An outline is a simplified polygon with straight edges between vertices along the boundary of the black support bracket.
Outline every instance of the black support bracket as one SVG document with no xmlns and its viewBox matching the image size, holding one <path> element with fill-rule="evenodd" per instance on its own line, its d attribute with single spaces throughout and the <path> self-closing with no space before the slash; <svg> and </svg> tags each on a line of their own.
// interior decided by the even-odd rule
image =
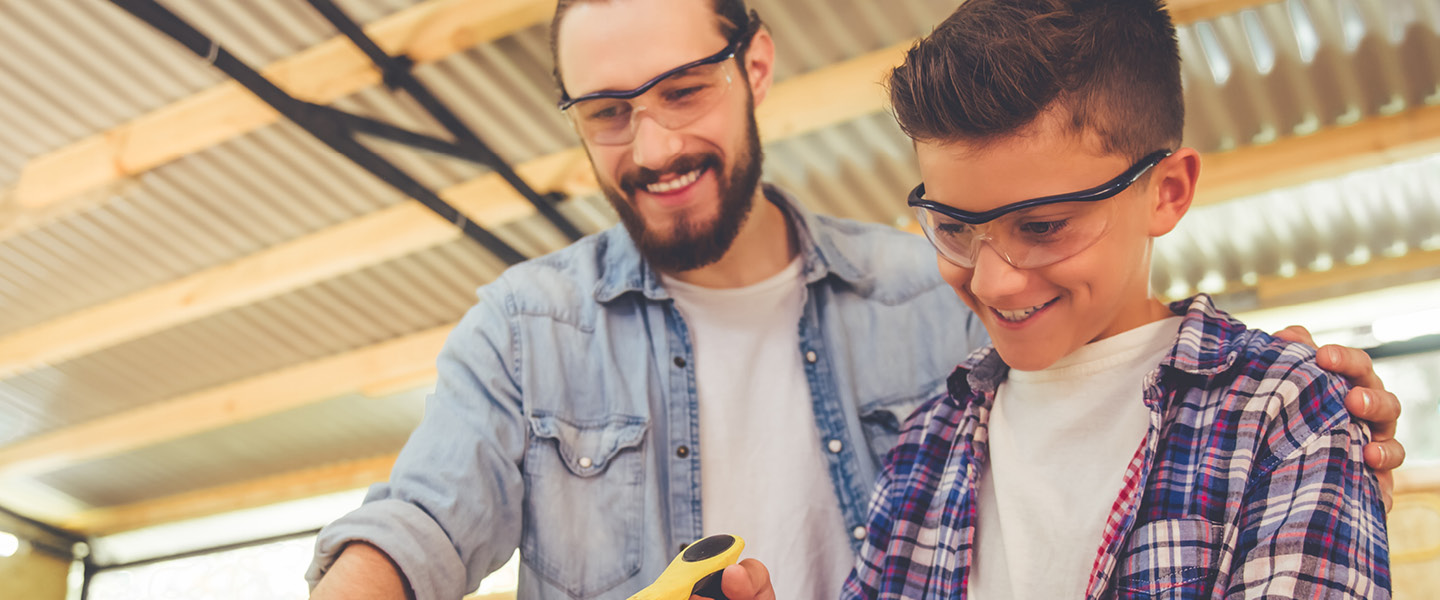
<svg viewBox="0 0 1440 600">
<path fill-rule="evenodd" d="M 451 223 L 508 265 L 524 261 L 525 256 L 467 217 L 407 173 L 355 139 L 359 133 L 462 159 L 490 167 L 535 206 L 537 210 L 571 240 L 582 237 L 577 228 L 555 209 L 555 196 L 540 196 L 410 73 L 410 59 L 389 57 L 330 1 L 312 0 L 312 4 L 372 59 L 384 74 L 386 85 L 406 91 L 455 137 L 455 141 L 444 140 L 329 107 L 296 99 L 155 0 L 110 0 L 114 4 L 172 38 L 220 70 L 316 138 L 394 188 L 417 201 Z"/>
</svg>

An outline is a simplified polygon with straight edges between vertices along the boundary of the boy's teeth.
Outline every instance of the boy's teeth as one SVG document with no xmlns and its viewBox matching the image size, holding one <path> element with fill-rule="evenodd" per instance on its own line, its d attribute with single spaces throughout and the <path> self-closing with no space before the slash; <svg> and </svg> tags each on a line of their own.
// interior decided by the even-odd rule
<svg viewBox="0 0 1440 600">
<path fill-rule="evenodd" d="M 665 182 L 658 182 L 646 186 L 646 190 L 652 193 L 665 193 L 686 187 L 695 181 L 700 175 L 703 169 L 697 169 L 672 180 Z"/>
<path fill-rule="evenodd" d="M 1047 301 L 1046 303 L 1025 309 L 1015 310 L 1005 310 L 995 309 L 1000 316 L 1006 320 L 1011 321 L 1019 321 L 1023 320 L 1050 303 Z"/>
</svg>

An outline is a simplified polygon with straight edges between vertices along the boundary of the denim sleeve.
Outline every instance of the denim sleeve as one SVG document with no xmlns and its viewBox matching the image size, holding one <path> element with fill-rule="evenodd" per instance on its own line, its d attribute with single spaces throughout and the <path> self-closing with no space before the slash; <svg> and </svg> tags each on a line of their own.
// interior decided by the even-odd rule
<svg viewBox="0 0 1440 600">
<path fill-rule="evenodd" d="M 399 566 L 419 600 L 458 598 L 476 588 L 483 577 L 503 565 L 514 554 L 521 536 L 523 480 L 520 468 L 526 433 L 518 380 L 518 344 L 502 279 L 480 289 L 480 299 L 450 335 L 438 359 L 436 388 L 427 400 L 425 416 L 400 453 L 388 482 L 373 485 L 360 508 L 325 527 L 318 536 L 315 558 L 306 576 L 313 589 L 347 542 L 365 541 L 381 549 Z"/>
</svg>

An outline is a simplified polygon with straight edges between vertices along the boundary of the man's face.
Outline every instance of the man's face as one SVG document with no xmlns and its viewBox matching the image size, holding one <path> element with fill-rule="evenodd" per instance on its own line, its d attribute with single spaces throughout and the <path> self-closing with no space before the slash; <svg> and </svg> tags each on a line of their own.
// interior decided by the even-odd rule
<svg viewBox="0 0 1440 600">
<path fill-rule="evenodd" d="M 1148 281 L 1151 193 L 1144 180 L 1115 196 L 1098 202 L 1116 204 L 1097 208 L 1109 211 L 1109 228 L 1092 246 L 1058 262 L 1033 269 L 1018 269 L 1007 263 L 990 243 L 981 243 L 973 268 L 963 268 L 939 256 L 940 274 L 981 319 L 1003 359 L 1014 369 L 1039 371 L 1084 345 L 1131 329 L 1151 320 Z M 963 143 L 916 143 L 918 160 L 928 199 L 968 211 L 979 212 L 1034 198 L 1075 192 L 1102 184 L 1129 168 L 1130 158 L 1098 152 L 1097 142 L 1086 143 L 1060 127 L 1058 120 L 1043 116 L 1041 122 L 1018 135 L 981 145 Z M 1039 224 L 1042 229 L 1054 227 L 1057 222 Z"/>
<path fill-rule="evenodd" d="M 643 111 L 637 111 L 632 121 L 634 140 L 625 144 L 600 144 L 588 139 L 583 141 L 600 185 L 646 259 L 660 271 L 679 272 L 699 268 L 719 260 L 730 247 L 752 207 L 762 158 L 754 115 L 751 84 L 738 66 L 739 56 L 720 66 L 729 80 L 719 103 L 691 123 L 674 129 L 665 128 Z M 727 46 L 709 0 L 615 0 L 575 5 L 563 19 L 558 36 L 558 56 L 566 90 L 574 98 L 598 91 L 630 90 L 675 67 L 713 55 Z"/>
</svg>

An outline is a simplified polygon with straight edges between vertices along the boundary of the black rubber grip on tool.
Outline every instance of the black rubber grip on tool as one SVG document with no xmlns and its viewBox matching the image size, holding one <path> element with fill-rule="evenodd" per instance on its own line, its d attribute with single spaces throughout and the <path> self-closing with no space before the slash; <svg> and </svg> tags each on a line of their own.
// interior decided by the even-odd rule
<svg viewBox="0 0 1440 600">
<path fill-rule="evenodd" d="M 699 562 L 718 555 L 729 549 L 735 542 L 735 537 L 725 534 L 716 534 L 698 541 L 687 548 L 682 555 L 683 560 L 687 562 Z"/>
<path fill-rule="evenodd" d="M 692 595 L 694 595 L 715 600 L 728 600 L 721 588 L 723 569 L 701 578 L 692 589 Z"/>
</svg>

